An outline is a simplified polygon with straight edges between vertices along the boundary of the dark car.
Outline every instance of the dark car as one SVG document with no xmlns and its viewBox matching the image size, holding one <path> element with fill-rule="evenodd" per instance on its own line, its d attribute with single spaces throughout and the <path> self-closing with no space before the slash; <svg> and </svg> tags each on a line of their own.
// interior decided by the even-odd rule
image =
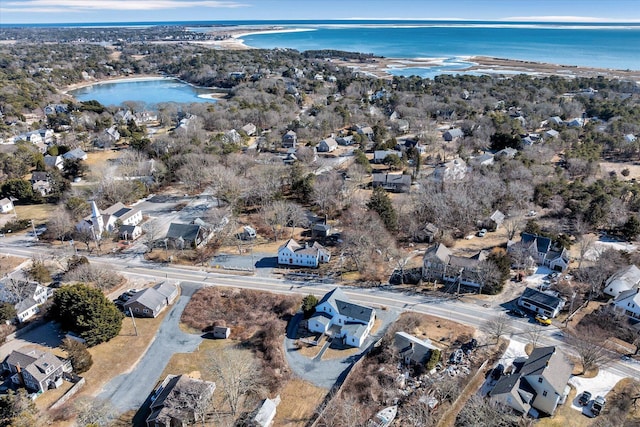
<svg viewBox="0 0 640 427">
<path fill-rule="evenodd" d="M 503 375 L 504 371 L 504 367 L 502 364 L 498 364 L 493 370 L 492 373 L 492 377 L 494 380 L 498 380 Z"/>
<path fill-rule="evenodd" d="M 584 391 L 580 396 L 578 402 L 581 406 L 586 406 L 589 402 L 591 399 L 592 395 L 590 392 L 586 391 Z"/>
<path fill-rule="evenodd" d="M 519 317 L 524 318 L 528 317 L 526 313 L 520 309 L 519 308 L 515 308 L 508 311 L 508 314 Z"/>
<path fill-rule="evenodd" d="M 597 396 L 594 400 L 592 404 L 591 411 L 592 412 L 594 416 L 598 416 L 602 411 L 604 408 L 606 401 L 604 397 L 602 396 Z"/>
</svg>

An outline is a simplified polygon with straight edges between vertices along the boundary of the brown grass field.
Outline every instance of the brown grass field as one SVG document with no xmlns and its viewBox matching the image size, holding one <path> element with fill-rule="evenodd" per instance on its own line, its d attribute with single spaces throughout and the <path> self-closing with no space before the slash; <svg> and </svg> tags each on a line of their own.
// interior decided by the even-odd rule
<svg viewBox="0 0 640 427">
<path fill-rule="evenodd" d="M 53 211 L 55 210 L 56 206 L 51 204 L 38 204 L 34 205 L 28 205 L 20 206 L 22 205 L 15 206 L 16 214 L 17 212 L 18 219 L 32 219 L 36 226 L 46 223 L 46 222 Z"/>
</svg>

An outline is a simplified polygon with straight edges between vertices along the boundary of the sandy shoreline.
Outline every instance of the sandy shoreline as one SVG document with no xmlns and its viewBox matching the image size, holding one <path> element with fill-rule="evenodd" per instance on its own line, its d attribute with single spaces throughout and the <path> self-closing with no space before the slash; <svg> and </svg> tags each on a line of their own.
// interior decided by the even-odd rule
<svg viewBox="0 0 640 427">
<path fill-rule="evenodd" d="M 389 73 L 389 69 L 414 68 L 429 68 L 441 65 L 444 60 L 453 60 L 472 63 L 469 67 L 459 69 L 455 71 L 460 73 L 471 72 L 491 74 L 526 74 L 542 76 L 556 75 L 570 77 L 592 77 L 603 76 L 608 78 L 640 81 L 640 70 L 619 70 L 604 68 L 573 66 L 504 58 L 481 56 L 474 56 L 470 57 L 436 58 L 396 58 L 374 57 L 371 61 L 367 62 L 332 60 L 336 64 L 346 66 L 379 78 L 390 79 L 394 76 Z M 255 49 L 244 43 L 243 36 L 264 33 L 281 33 L 307 31 L 313 31 L 313 29 L 300 28 L 296 29 L 270 27 L 253 29 L 241 28 L 216 30 L 212 32 L 229 36 L 227 39 L 198 42 L 200 44 L 214 47 L 219 49 L 242 50 Z"/>
</svg>

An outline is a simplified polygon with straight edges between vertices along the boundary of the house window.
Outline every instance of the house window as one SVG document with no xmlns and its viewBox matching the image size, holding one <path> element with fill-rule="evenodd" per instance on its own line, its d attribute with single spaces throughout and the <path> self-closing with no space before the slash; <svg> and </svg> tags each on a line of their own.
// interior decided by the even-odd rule
<svg viewBox="0 0 640 427">
<path fill-rule="evenodd" d="M 147 309 L 143 309 L 143 313 L 147 313 L 150 311 Z"/>
<path fill-rule="evenodd" d="M 547 396 L 547 391 L 545 391 L 547 390 L 543 391 L 543 396 Z"/>
<path fill-rule="evenodd" d="M 543 382 L 543 378 L 541 376 L 538 380 L 539 383 L 542 383 Z"/>
</svg>

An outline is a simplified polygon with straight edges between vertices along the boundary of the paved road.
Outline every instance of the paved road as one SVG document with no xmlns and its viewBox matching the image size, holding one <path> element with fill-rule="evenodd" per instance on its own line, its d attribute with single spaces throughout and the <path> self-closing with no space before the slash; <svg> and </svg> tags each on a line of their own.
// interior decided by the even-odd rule
<svg viewBox="0 0 640 427">
<path fill-rule="evenodd" d="M 105 385 L 98 397 L 109 399 L 118 410 L 123 412 L 139 408 L 153 390 L 167 364 L 174 353 L 189 353 L 195 351 L 202 341 L 201 335 L 187 334 L 180 330 L 179 323 L 182 312 L 193 294 L 201 286 L 194 283 L 181 283 L 182 293 L 167 315 L 164 319 L 154 340 L 142 358 L 136 365 L 132 371 L 114 378 Z"/>
<path fill-rule="evenodd" d="M 112 269 L 128 277 L 155 280 L 169 279 L 197 283 L 201 286 L 221 286 L 253 289 L 286 294 L 307 295 L 311 293 L 320 297 L 336 286 L 310 282 L 303 284 L 294 281 L 265 277 L 238 276 L 230 274 L 208 272 L 195 268 L 159 265 L 149 263 L 141 259 L 124 259 L 113 257 L 100 257 L 88 256 L 89 260 L 97 265 Z M 452 320 L 478 328 L 482 326 L 488 319 L 506 311 L 502 306 L 483 307 L 479 305 L 466 303 L 462 300 L 438 298 L 428 295 L 396 292 L 390 287 L 364 288 L 352 288 L 344 287 L 345 292 L 351 300 L 357 303 L 378 307 L 382 306 L 401 311 L 414 311 Z M 0 239 L 0 252 L 30 258 L 35 254 L 50 256 L 54 251 L 43 245 L 35 245 L 24 242 L 13 244 L 8 240 Z M 640 364 L 634 364 L 616 360 L 605 368 L 609 371 L 624 377 L 640 377 Z M 570 348 L 561 337 L 554 335 L 559 331 L 555 325 L 545 328 L 544 336 L 540 341 L 540 345 L 555 345 L 570 353 Z M 533 320 L 512 318 L 512 338 L 522 342 L 526 341 L 526 331 L 533 324 Z"/>
</svg>

